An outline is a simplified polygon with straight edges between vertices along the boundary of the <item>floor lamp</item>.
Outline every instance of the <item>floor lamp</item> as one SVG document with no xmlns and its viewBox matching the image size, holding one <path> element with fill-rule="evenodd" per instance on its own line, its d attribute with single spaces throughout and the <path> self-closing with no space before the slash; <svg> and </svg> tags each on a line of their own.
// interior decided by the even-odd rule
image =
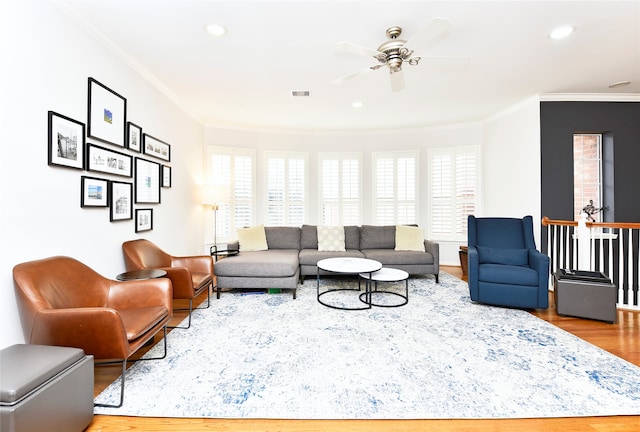
<svg viewBox="0 0 640 432">
<path fill-rule="evenodd" d="M 202 204 L 210 206 L 214 213 L 214 246 L 217 246 L 217 213 L 219 209 L 219 205 L 222 204 L 227 203 L 229 198 L 229 189 L 227 185 L 204 185 L 202 193 Z"/>
</svg>

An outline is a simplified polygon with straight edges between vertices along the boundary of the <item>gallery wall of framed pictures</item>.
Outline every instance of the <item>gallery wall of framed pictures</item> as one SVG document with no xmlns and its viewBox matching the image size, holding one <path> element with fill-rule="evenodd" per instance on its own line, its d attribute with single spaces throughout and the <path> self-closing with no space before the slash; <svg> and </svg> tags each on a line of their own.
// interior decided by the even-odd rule
<svg viewBox="0 0 640 432">
<path fill-rule="evenodd" d="M 91 172 L 91 175 L 80 175 L 80 206 L 85 209 L 108 208 L 109 222 L 135 220 L 135 233 L 153 230 L 153 208 L 133 208 L 137 204 L 161 204 L 161 188 L 171 188 L 172 179 L 171 156 L 171 145 L 151 134 L 144 132 L 142 126 L 127 120 L 127 99 L 94 78 L 88 77 L 88 106 L 86 123 L 53 111 L 48 111 L 48 165 Z"/>
</svg>

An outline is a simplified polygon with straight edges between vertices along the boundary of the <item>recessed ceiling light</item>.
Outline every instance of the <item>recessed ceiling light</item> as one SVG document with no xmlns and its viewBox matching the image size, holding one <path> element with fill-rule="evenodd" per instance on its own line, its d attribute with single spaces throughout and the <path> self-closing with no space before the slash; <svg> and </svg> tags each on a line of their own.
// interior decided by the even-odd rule
<svg viewBox="0 0 640 432">
<path fill-rule="evenodd" d="M 205 27 L 205 28 L 207 32 L 214 36 L 219 37 L 225 35 L 227 31 L 225 27 L 221 25 L 217 24 L 210 24 Z"/>
<path fill-rule="evenodd" d="M 549 33 L 548 37 L 555 40 L 560 39 L 566 38 L 567 37 L 575 31 L 575 27 L 571 26 L 563 26 L 555 29 Z"/>
<path fill-rule="evenodd" d="M 352 103 L 352 107 L 355 108 L 361 108 L 363 107 L 363 103 L 359 101 L 356 101 Z"/>
<path fill-rule="evenodd" d="M 622 82 L 617 82 L 612 84 L 607 87 L 611 88 L 614 88 L 623 87 L 631 84 L 631 82 L 629 81 L 620 81 Z"/>
</svg>

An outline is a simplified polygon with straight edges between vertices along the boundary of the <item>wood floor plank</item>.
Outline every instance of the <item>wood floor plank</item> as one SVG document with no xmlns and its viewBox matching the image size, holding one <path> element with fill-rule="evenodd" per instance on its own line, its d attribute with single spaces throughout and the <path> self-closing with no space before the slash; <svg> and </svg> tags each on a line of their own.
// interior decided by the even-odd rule
<svg viewBox="0 0 640 432">
<path fill-rule="evenodd" d="M 121 432 L 125 431 L 150 432 L 179 431 L 183 432 L 200 431 L 216 431 L 239 432 L 255 431 L 272 432 L 421 432 L 425 431 L 442 432 L 581 432 L 585 431 L 606 432 L 636 432 L 640 430 L 640 416 L 590 417 L 535 419 L 463 420 L 277 420 L 255 419 L 197 419 L 151 418 L 97 415 L 85 432 Z M 549 309 L 531 312 L 536 316 L 640 367 L 640 314 L 632 311 L 618 311 L 618 323 L 612 324 L 578 318 L 557 316 L 551 292 Z M 95 367 L 95 396 L 119 376 L 120 367 Z M 440 266 L 443 270 L 456 277 L 463 279 L 460 267 L 450 266 Z M 178 324 L 187 314 L 183 312 L 175 312 L 174 322 Z M 206 301 L 206 293 L 199 298 L 198 302 Z"/>
</svg>

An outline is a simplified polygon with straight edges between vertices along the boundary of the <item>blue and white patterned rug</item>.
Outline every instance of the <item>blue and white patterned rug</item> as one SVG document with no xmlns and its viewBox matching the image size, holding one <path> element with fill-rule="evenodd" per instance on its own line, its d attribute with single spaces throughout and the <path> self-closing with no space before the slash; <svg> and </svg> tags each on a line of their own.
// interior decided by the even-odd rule
<svg viewBox="0 0 640 432">
<path fill-rule="evenodd" d="M 640 414 L 640 369 L 524 311 L 491 307 L 470 302 L 467 284 L 443 272 L 437 285 L 432 278 L 411 278 L 409 304 L 398 308 L 375 308 L 363 311 L 339 311 L 320 305 L 316 299 L 316 280 L 308 278 L 299 289 L 297 301 L 289 293 L 248 295 L 226 293 L 209 308 L 195 312 L 191 330 L 173 330 L 168 336 L 168 358 L 159 361 L 139 362 L 127 371 L 125 402 L 121 409 L 95 408 L 97 414 L 165 417 L 359 419 L 518 418 L 590 416 Z M 115 403 L 119 395 L 119 379 L 96 398 L 96 402 Z M 354 286 L 354 279 L 323 279 L 323 287 Z M 355 292 L 342 292 L 325 296 L 325 301 L 340 301 L 340 297 L 355 299 Z M 146 355 L 156 356 L 163 350 L 160 343 Z"/>
</svg>

